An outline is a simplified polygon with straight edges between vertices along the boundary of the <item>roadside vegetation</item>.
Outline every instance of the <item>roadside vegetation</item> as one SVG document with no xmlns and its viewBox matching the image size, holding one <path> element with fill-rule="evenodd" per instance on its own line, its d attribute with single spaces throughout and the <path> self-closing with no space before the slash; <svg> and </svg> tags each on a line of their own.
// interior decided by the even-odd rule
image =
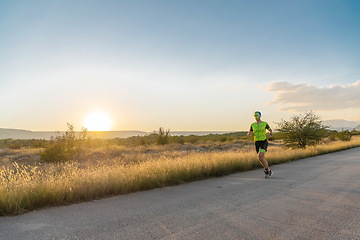
<svg viewBox="0 0 360 240">
<path fill-rule="evenodd" d="M 243 171 L 259 168 L 260 165 L 254 152 L 252 140 L 247 137 L 245 132 L 214 135 L 196 136 L 171 136 L 170 131 L 160 128 L 158 132 L 146 136 L 123 139 L 89 139 L 86 135 L 86 131 L 77 134 L 69 123 L 67 132 L 50 140 L 14 140 L 10 139 L 0 140 L 0 216 L 14 215 L 44 207 L 62 205 L 91 200 L 119 194 L 123 194 L 181 183 Z M 317 143 L 303 147 L 294 147 L 291 151 L 285 148 L 284 139 L 280 132 L 274 134 L 270 142 L 269 152 L 267 156 L 268 161 L 272 165 L 308 157 L 360 146 L 360 139 L 359 132 L 341 131 L 343 132 L 328 131 Z"/>
<path fill-rule="evenodd" d="M 276 129 L 279 133 L 284 142 L 284 146 L 290 148 L 305 148 L 308 146 L 313 146 L 319 144 L 322 140 L 328 134 L 327 131 L 328 126 L 324 126 L 319 116 L 312 112 L 305 112 L 307 113 L 292 116 L 290 120 L 283 120 L 279 123 L 277 123 L 279 129 Z"/>
</svg>

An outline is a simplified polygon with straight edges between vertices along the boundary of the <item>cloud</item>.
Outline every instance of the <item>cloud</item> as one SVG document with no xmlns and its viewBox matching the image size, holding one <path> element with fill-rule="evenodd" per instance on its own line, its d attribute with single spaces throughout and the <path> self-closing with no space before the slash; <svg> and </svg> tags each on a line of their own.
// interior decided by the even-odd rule
<svg viewBox="0 0 360 240">
<path fill-rule="evenodd" d="M 360 80 L 359 80 L 351 84 L 345 85 L 333 85 L 326 87 L 319 88 L 310 84 L 294 84 L 287 82 L 274 82 L 269 85 L 268 92 L 276 92 L 274 99 L 269 104 L 278 104 L 282 106 L 281 110 L 297 112 L 313 110 L 324 111 L 328 111 L 348 109 L 352 108 L 356 109 L 360 109 Z"/>
</svg>

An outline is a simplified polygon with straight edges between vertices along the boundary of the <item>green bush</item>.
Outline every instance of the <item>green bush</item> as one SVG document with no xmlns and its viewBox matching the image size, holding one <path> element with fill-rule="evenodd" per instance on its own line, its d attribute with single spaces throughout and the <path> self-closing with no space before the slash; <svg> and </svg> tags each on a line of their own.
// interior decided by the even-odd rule
<svg viewBox="0 0 360 240">
<path fill-rule="evenodd" d="M 177 138 L 177 143 L 182 144 L 186 143 L 185 142 L 185 140 L 184 135 L 183 137 L 182 135 Z"/>
<path fill-rule="evenodd" d="M 220 142 L 226 142 L 228 140 L 227 136 L 223 136 L 220 138 Z"/>
<path fill-rule="evenodd" d="M 336 134 L 337 138 L 342 141 L 350 141 L 352 137 L 352 133 L 348 130 L 344 130 Z"/>
<path fill-rule="evenodd" d="M 330 142 L 331 141 L 335 141 L 337 137 L 337 134 L 330 134 L 329 137 Z"/>
<path fill-rule="evenodd" d="M 162 128 L 160 126 L 159 131 L 156 137 L 156 141 L 158 145 L 164 145 L 169 143 L 170 131 L 171 130 L 166 130 L 166 131 Z"/>
<path fill-rule="evenodd" d="M 11 149 L 18 149 L 30 147 L 33 148 L 42 148 L 46 145 L 47 141 L 48 140 L 40 139 L 13 139 L 9 138 L 7 139 L 1 139 L 0 142 L 0 147 L 3 147 Z"/>
<path fill-rule="evenodd" d="M 185 141 L 190 143 L 193 144 L 197 143 L 201 137 L 200 136 L 192 135 L 194 134 L 187 136 Z"/>
<path fill-rule="evenodd" d="M 68 130 L 63 134 L 57 133 L 57 136 L 51 138 L 48 144 L 45 148 L 40 154 L 40 159 L 47 162 L 61 162 L 73 160 L 82 153 L 82 152 L 86 138 L 87 132 L 85 128 L 77 137 L 72 125 L 68 123 Z"/>
</svg>

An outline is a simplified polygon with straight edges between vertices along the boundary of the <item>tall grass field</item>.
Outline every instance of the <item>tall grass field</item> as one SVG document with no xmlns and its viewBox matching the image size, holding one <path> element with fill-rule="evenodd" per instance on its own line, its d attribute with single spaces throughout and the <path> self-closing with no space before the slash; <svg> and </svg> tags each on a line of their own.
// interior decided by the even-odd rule
<svg viewBox="0 0 360 240">
<path fill-rule="evenodd" d="M 261 167 L 257 159 L 255 151 L 252 146 L 243 150 L 231 151 L 187 152 L 183 154 L 173 153 L 169 150 L 164 154 L 139 154 L 138 157 L 142 160 L 127 162 L 123 160 L 132 157 L 130 153 L 104 161 L 97 161 L 90 163 L 75 161 L 60 163 L 28 165 L 15 161 L 8 165 L 4 165 L 0 170 L 0 216 L 14 215 L 44 207 L 62 205 L 97 199 L 109 196 L 156 188 L 212 177 L 219 176 L 241 171 L 245 171 Z M 270 166 L 299 159 L 360 146 L 360 138 L 354 137 L 352 141 L 344 142 L 338 141 L 305 149 L 286 150 L 278 146 L 270 146 L 267 155 Z"/>
</svg>

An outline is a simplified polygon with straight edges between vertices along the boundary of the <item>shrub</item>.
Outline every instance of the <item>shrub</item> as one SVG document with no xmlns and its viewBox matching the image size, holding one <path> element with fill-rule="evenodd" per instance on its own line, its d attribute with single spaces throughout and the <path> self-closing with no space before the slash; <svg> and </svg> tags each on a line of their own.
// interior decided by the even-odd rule
<svg viewBox="0 0 360 240">
<path fill-rule="evenodd" d="M 330 135 L 329 136 L 329 140 L 331 141 L 335 141 L 337 137 L 336 134 L 332 134 Z"/>
<path fill-rule="evenodd" d="M 51 138 L 48 145 L 45 148 L 40 154 L 40 159 L 47 162 L 60 162 L 74 160 L 77 156 L 81 154 L 83 147 L 83 145 L 86 140 L 87 130 L 83 129 L 79 136 L 76 136 L 73 125 L 68 123 L 68 130 L 63 134 L 57 133 L 57 136 Z"/>
<path fill-rule="evenodd" d="M 171 130 L 166 130 L 165 132 L 164 128 L 161 128 L 160 126 L 159 130 L 158 135 L 157 133 L 156 140 L 157 144 L 162 145 L 168 144 L 169 143 L 170 131 Z"/>
<path fill-rule="evenodd" d="M 47 140 L 41 139 L 14 139 L 8 138 L 10 139 L 1 139 L 0 142 L 0 147 L 4 147 L 12 149 L 19 149 L 28 147 L 35 148 L 41 148 L 45 146 L 47 142 Z"/>
<path fill-rule="evenodd" d="M 337 138 L 342 141 L 350 141 L 352 137 L 352 133 L 348 130 L 344 130 L 336 134 Z"/>
<path fill-rule="evenodd" d="M 193 144 L 197 143 L 199 141 L 200 137 L 201 136 L 197 136 L 192 134 L 192 135 L 187 136 L 185 141 L 190 143 Z"/>
<path fill-rule="evenodd" d="M 220 142 L 226 142 L 228 140 L 227 136 L 224 136 L 220 137 Z"/>
<path fill-rule="evenodd" d="M 185 138 L 182 134 L 181 136 L 171 136 L 170 141 L 170 143 L 174 143 L 183 145 L 184 143 L 185 145 Z"/>
</svg>

